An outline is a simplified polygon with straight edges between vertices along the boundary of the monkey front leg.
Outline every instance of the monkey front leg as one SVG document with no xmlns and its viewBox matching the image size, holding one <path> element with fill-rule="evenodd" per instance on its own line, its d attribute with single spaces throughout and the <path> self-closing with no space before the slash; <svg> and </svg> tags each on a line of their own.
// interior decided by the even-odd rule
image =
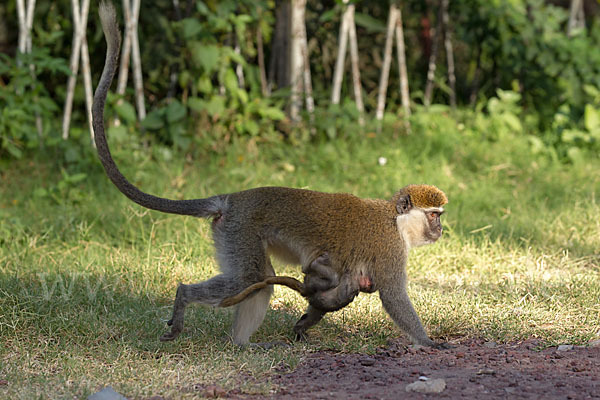
<svg viewBox="0 0 600 400">
<path fill-rule="evenodd" d="M 404 285 L 400 281 L 396 285 L 383 287 L 379 291 L 383 307 L 397 325 L 401 329 L 410 337 L 414 344 L 439 348 L 447 348 L 449 347 L 446 343 L 437 344 L 429 338 L 422 325 L 421 321 L 414 308 L 409 298 Z"/>
</svg>

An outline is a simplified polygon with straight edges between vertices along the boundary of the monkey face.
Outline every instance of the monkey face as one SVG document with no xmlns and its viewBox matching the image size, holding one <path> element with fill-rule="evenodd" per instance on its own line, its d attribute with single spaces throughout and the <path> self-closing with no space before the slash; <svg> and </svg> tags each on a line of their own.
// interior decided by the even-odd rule
<svg viewBox="0 0 600 400">
<path fill-rule="evenodd" d="M 441 220 L 440 218 L 444 211 L 441 209 L 435 209 L 431 210 L 426 210 L 424 211 L 427 221 L 429 228 L 424 234 L 430 239 L 432 243 L 436 241 L 441 237 L 443 229 L 441 224 Z"/>
<path fill-rule="evenodd" d="M 442 208 L 429 208 L 427 209 L 413 208 L 407 213 L 398 215 L 396 220 L 398 229 L 406 244 L 409 249 L 415 247 L 431 244 L 438 240 L 442 234 L 442 227 L 440 217 L 444 211 Z"/>
</svg>

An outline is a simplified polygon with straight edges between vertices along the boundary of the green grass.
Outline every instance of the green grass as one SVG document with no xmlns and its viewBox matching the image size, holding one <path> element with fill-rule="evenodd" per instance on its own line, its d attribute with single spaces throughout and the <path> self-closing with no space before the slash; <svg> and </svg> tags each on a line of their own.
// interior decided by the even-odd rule
<svg viewBox="0 0 600 400">
<path fill-rule="evenodd" d="M 330 315 L 312 330 L 309 343 L 293 343 L 291 328 L 304 309 L 306 301 L 288 289 L 276 288 L 266 320 L 252 340 L 258 341 L 284 340 L 293 345 L 267 350 L 235 348 L 227 339 L 232 312 L 200 306 L 189 306 L 184 333 L 173 343 L 160 343 L 157 338 L 165 331 L 177 283 L 201 281 L 217 273 L 208 221 L 147 211 L 128 201 L 109 183 L 99 165 L 88 168 L 84 181 L 65 185 L 54 162 L 46 160 L 6 162 L 0 166 L 0 377 L 9 383 L 0 387 L 0 398 L 82 398 L 108 384 L 128 397 L 161 396 L 191 398 L 200 396 L 202 385 L 217 384 L 229 389 L 240 386 L 249 393 L 268 393 L 272 388 L 268 378 L 275 368 L 293 368 L 307 352 L 326 348 L 344 352 L 370 352 L 401 334 L 382 310 L 377 295 L 362 294 L 348 308 Z M 414 250 L 409 261 L 410 295 L 430 335 L 439 340 L 477 337 L 498 341 L 513 341 L 535 336 L 548 345 L 567 343 L 582 344 L 600 335 L 600 161 L 592 156 L 582 165 L 563 165 L 531 152 L 525 138 L 509 137 L 495 142 L 481 141 L 458 128 L 450 118 L 439 116 L 409 137 L 375 138 L 292 147 L 240 142 L 222 156 L 204 157 L 189 163 L 177 154 L 167 161 L 163 148 L 144 149 L 115 148 L 115 156 L 127 177 L 148 192 L 176 198 L 199 197 L 265 185 L 283 185 L 325 191 L 351 192 L 364 197 L 389 197 L 399 187 L 409 183 L 432 183 L 446 191 L 450 200 L 444 217 L 445 235 L 436 245 Z M 277 264 L 277 272 L 300 277 L 298 268 Z M 378 157 L 387 157 L 386 166 L 377 165 Z"/>
</svg>

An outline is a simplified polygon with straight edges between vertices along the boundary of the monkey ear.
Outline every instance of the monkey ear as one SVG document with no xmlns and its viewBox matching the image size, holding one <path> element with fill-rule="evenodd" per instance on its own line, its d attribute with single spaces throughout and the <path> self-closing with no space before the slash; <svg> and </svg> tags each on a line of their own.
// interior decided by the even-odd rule
<svg viewBox="0 0 600 400">
<path fill-rule="evenodd" d="M 396 203 L 396 207 L 397 211 L 400 215 L 408 213 L 412 208 L 412 204 L 409 195 L 404 195 L 399 197 Z"/>
</svg>

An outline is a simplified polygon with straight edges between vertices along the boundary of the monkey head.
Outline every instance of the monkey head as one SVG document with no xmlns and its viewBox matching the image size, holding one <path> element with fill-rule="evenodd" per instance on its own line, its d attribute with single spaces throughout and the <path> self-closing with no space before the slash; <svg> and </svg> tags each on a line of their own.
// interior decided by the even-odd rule
<svg viewBox="0 0 600 400">
<path fill-rule="evenodd" d="M 398 213 L 397 220 L 398 228 L 406 243 L 408 248 L 416 247 L 433 243 L 441 237 L 442 233 L 442 227 L 440 217 L 444 211 L 443 207 L 448 201 L 447 197 L 441 190 L 434 186 L 428 185 L 408 185 L 397 192 L 392 199 Z"/>
</svg>

